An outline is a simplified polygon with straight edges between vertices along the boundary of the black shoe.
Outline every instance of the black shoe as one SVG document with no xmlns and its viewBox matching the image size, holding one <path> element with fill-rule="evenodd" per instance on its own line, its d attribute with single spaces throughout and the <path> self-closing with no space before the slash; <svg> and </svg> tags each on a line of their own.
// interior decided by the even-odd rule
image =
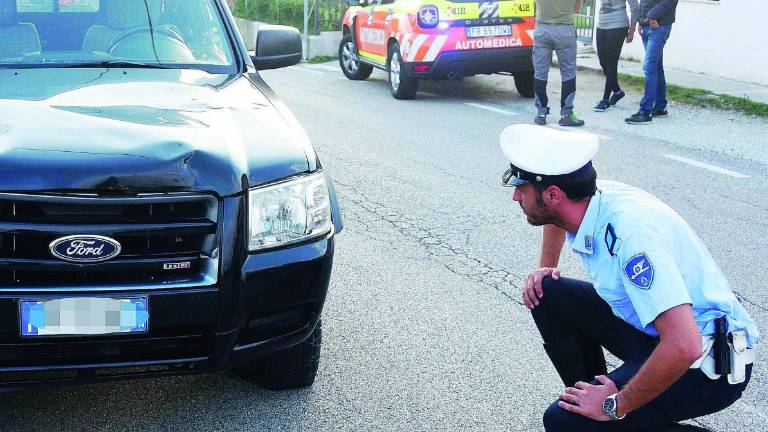
<svg viewBox="0 0 768 432">
<path fill-rule="evenodd" d="M 630 124 L 650 124 L 652 118 L 650 114 L 645 113 L 639 110 L 638 112 L 629 117 L 624 120 Z"/>
<path fill-rule="evenodd" d="M 534 118 L 534 123 L 538 125 L 546 125 L 546 114 L 540 113 Z"/>
<path fill-rule="evenodd" d="M 668 114 L 667 110 L 665 109 L 658 109 L 654 108 L 652 111 L 652 117 L 658 117 L 667 116 Z"/>
<path fill-rule="evenodd" d="M 610 106 L 610 105 L 609 101 L 605 100 L 600 100 L 594 108 L 594 111 L 599 112 L 603 112 L 607 110 Z"/>
<path fill-rule="evenodd" d="M 560 126 L 571 127 L 578 127 L 582 126 L 586 123 L 577 117 L 575 113 L 572 113 L 568 116 L 562 116 L 558 123 Z"/>
<path fill-rule="evenodd" d="M 619 90 L 618 94 L 614 92 L 611 96 L 608 102 L 610 106 L 614 105 L 624 97 L 625 97 L 625 93 L 623 90 Z"/>
</svg>

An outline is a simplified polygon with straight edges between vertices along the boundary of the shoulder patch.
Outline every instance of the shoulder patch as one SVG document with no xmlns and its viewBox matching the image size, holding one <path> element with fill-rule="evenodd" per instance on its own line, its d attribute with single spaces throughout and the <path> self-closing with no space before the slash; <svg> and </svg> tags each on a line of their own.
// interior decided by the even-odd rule
<svg viewBox="0 0 768 432">
<path fill-rule="evenodd" d="M 644 289 L 649 289 L 653 280 L 654 272 L 652 264 L 645 253 L 639 253 L 630 258 L 624 266 L 624 272 L 630 282 L 639 288 Z"/>
</svg>

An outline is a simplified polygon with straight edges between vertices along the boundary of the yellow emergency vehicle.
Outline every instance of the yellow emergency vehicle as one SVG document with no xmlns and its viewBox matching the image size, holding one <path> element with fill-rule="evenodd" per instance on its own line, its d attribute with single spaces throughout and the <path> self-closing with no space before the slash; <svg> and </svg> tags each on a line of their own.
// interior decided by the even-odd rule
<svg viewBox="0 0 768 432">
<path fill-rule="evenodd" d="M 433 79 L 460 78 L 477 74 L 507 73 L 513 75 L 518 92 L 524 97 L 533 98 L 533 67 L 531 57 L 533 45 L 534 15 L 534 0 L 497 0 L 493 1 L 443 0 L 350 0 L 350 5 L 342 21 L 342 40 L 339 47 L 339 63 L 344 74 L 351 80 L 364 80 L 377 68 L 387 71 L 391 92 L 396 99 L 411 99 L 415 97 L 420 79 Z"/>
</svg>

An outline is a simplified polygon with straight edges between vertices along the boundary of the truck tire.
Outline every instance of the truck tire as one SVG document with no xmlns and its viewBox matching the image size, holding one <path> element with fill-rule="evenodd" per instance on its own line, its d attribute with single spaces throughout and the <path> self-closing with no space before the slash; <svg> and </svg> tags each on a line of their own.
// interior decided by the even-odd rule
<svg viewBox="0 0 768 432">
<path fill-rule="evenodd" d="M 399 44 L 395 41 L 390 47 L 388 55 L 388 65 L 387 69 L 389 80 L 390 91 L 395 98 L 401 100 L 409 100 L 414 98 L 417 92 L 419 81 L 417 78 L 413 78 L 406 76 L 400 51 Z"/>
<path fill-rule="evenodd" d="M 349 80 L 365 80 L 370 76 L 373 70 L 372 66 L 360 62 L 358 53 L 351 32 L 343 36 L 339 46 L 338 55 L 339 63 L 343 73 Z"/>
<path fill-rule="evenodd" d="M 514 80 L 515 86 L 518 92 L 522 97 L 527 98 L 534 98 L 534 76 L 533 72 L 528 72 L 526 73 L 520 73 L 514 74 Z"/>
<path fill-rule="evenodd" d="M 258 365 L 248 365 L 235 370 L 242 379 L 262 386 L 271 390 L 283 390 L 309 387 L 314 383 L 319 365 L 322 334 L 322 324 L 319 320 L 316 327 L 306 340 L 298 344 L 282 350 L 274 352 L 261 359 Z"/>
</svg>

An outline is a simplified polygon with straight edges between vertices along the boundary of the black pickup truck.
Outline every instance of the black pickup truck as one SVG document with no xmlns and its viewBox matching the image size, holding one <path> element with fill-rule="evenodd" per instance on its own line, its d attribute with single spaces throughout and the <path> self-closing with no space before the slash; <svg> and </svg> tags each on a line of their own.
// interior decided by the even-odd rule
<svg viewBox="0 0 768 432">
<path fill-rule="evenodd" d="M 249 55 L 224 0 L 88 0 L 68 1 L 0 0 L 0 391 L 41 386 L 234 369 L 246 379 L 276 390 L 312 385 L 319 362 L 321 334 L 320 316 L 331 276 L 335 236 L 343 226 L 333 187 L 302 127 L 256 72 L 299 63 L 302 49 L 298 30 L 279 26 L 260 26 L 253 56 Z"/>
</svg>

